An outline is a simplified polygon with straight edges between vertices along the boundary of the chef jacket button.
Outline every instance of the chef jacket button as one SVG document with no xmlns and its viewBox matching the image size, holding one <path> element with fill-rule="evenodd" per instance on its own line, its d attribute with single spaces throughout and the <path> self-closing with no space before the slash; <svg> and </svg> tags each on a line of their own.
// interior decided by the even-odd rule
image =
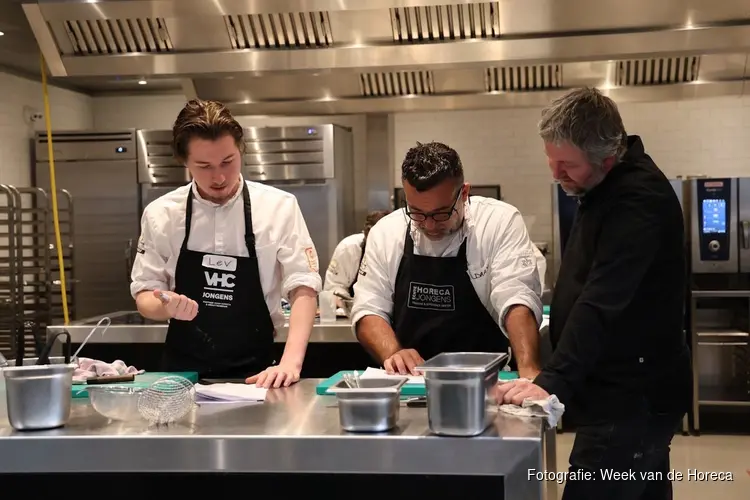
<svg viewBox="0 0 750 500">
<path fill-rule="evenodd" d="M 644 358 L 642 357 L 639 358 L 639 363 L 644 363 Z"/>
</svg>

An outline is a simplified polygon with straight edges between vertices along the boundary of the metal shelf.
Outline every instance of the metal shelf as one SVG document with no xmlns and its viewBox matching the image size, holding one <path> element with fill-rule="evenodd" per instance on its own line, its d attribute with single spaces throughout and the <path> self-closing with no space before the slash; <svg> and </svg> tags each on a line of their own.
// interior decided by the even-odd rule
<svg viewBox="0 0 750 500">
<path fill-rule="evenodd" d="M 690 304 L 693 369 L 693 426 L 695 431 L 700 432 L 700 407 L 750 407 L 750 290 L 728 289 L 726 290 L 692 290 Z M 705 326 L 714 322 L 718 326 Z"/>
<path fill-rule="evenodd" d="M 692 290 L 691 295 L 693 299 L 710 298 L 750 298 L 750 290 Z"/>
<path fill-rule="evenodd" d="M 723 328 L 714 328 L 701 327 L 699 331 L 696 332 L 699 338 L 706 337 L 739 339 L 746 338 L 750 338 L 750 333 L 739 329 Z"/>
<path fill-rule="evenodd" d="M 36 356 L 44 342 L 46 327 L 60 320 L 54 313 L 61 309 L 59 287 L 54 284 L 59 277 L 57 270 L 57 257 L 54 245 L 55 238 L 50 196 L 42 188 L 21 188 L 0 184 L 0 241 L 4 244 L 0 249 L 0 302 L 3 306 L 0 321 L 0 351 L 7 357 L 16 358 L 21 350 L 24 356 Z M 72 199 L 69 193 L 61 189 L 59 210 L 62 242 L 72 241 Z M 72 248 L 66 254 L 66 261 L 71 262 Z M 72 306 L 72 292 L 69 298 L 69 306 Z M 65 274 L 72 277 L 72 270 Z"/>
<path fill-rule="evenodd" d="M 698 401 L 699 406 L 723 406 L 750 407 L 750 389 L 738 387 L 721 387 L 701 385 L 699 389 L 701 397 Z"/>
</svg>

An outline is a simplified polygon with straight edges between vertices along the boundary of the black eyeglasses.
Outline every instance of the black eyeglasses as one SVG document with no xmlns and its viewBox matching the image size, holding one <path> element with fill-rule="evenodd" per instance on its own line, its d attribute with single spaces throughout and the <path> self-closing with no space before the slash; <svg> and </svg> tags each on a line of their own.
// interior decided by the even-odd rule
<svg viewBox="0 0 750 500">
<path fill-rule="evenodd" d="M 405 210 L 406 215 L 412 220 L 416 222 L 425 222 L 428 218 L 432 218 L 436 222 L 444 222 L 449 220 L 452 216 L 454 211 L 456 211 L 456 206 L 460 198 L 464 188 L 460 188 L 458 193 L 449 211 L 438 211 L 430 213 L 414 212 L 409 211 L 408 206 Z"/>
</svg>

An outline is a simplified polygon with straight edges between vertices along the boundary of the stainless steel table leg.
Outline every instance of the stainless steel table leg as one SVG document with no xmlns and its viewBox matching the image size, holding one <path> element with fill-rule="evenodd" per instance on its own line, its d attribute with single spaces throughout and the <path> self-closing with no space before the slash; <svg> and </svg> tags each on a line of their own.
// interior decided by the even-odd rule
<svg viewBox="0 0 750 500">
<path fill-rule="evenodd" d="M 557 427 L 546 427 L 543 438 L 544 460 L 544 470 L 551 474 L 557 473 L 556 450 Z M 557 500 L 558 486 L 555 481 L 546 481 L 545 490 L 544 492 L 546 500 Z"/>
<path fill-rule="evenodd" d="M 542 436 L 542 445 L 539 450 L 539 454 L 534 453 L 521 457 L 513 469 L 513 472 L 508 474 L 504 477 L 504 498 L 516 500 L 540 500 L 545 498 L 546 481 L 536 480 L 533 476 L 536 472 L 540 472 L 544 471 L 544 446 L 545 436 Z"/>
</svg>

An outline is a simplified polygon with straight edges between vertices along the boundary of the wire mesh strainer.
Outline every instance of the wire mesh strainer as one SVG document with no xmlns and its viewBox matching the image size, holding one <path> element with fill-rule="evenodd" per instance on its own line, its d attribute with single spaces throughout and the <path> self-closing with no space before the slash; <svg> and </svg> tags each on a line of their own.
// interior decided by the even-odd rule
<svg viewBox="0 0 750 500">
<path fill-rule="evenodd" d="M 158 379 L 147 388 L 140 396 L 138 403 L 138 411 L 142 417 L 152 424 L 167 424 L 175 422 L 189 413 L 195 406 L 195 389 L 192 383 L 184 377 L 176 376 L 167 376 Z"/>
</svg>

